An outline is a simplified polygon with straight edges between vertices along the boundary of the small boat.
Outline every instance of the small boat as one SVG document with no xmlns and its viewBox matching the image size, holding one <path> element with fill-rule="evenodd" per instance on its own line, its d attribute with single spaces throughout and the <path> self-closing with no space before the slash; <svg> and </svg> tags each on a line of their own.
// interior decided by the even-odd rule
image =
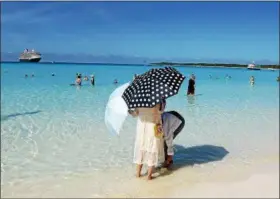
<svg viewBox="0 0 280 199">
<path fill-rule="evenodd" d="M 273 68 L 267 68 L 267 70 L 274 71 L 276 70 Z"/>
<path fill-rule="evenodd" d="M 253 62 L 251 65 L 250 63 L 247 67 L 248 70 L 260 70 L 262 69 L 258 66 L 256 66 Z"/>
</svg>

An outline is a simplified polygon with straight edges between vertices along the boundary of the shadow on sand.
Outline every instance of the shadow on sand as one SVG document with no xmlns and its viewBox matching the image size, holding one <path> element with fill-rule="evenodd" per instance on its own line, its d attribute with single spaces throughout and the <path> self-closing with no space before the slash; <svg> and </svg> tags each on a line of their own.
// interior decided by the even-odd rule
<svg viewBox="0 0 280 199">
<path fill-rule="evenodd" d="M 37 110 L 39 111 L 26 112 L 22 113 L 18 113 L 7 115 L 1 116 L 1 121 L 4 121 L 18 116 L 31 115 L 36 114 L 42 112 L 41 110 Z"/>
<path fill-rule="evenodd" d="M 174 163 L 173 164 L 168 170 L 164 169 L 161 167 L 156 168 L 156 171 L 160 173 L 160 177 L 162 177 L 171 174 L 175 171 L 179 169 L 184 167 L 193 166 L 196 164 L 205 164 L 210 162 L 219 161 L 223 159 L 229 152 L 223 147 L 211 145 L 202 145 L 184 148 L 186 147 L 179 145 L 175 145 L 175 151 L 174 149 L 175 154 L 173 159 Z"/>
<path fill-rule="evenodd" d="M 172 166 L 172 170 L 182 168 L 180 167 L 192 166 L 196 164 L 202 164 L 221 160 L 229 153 L 224 147 L 211 145 L 204 145 L 189 147 L 185 148 L 184 146 L 179 145 L 175 145 L 174 165 Z"/>
</svg>

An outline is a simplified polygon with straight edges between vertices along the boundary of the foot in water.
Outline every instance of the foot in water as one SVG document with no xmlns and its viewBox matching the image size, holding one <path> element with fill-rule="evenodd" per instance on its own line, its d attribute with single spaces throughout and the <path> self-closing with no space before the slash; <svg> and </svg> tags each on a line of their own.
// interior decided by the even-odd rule
<svg viewBox="0 0 280 199">
<path fill-rule="evenodd" d="M 171 162 L 165 162 L 163 166 L 163 168 L 170 168 L 173 164 L 173 160 L 169 161 Z"/>
</svg>

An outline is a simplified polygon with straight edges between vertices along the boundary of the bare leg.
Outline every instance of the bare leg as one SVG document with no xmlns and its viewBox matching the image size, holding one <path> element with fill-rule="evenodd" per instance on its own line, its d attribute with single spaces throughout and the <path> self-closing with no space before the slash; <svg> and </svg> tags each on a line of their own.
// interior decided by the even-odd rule
<svg viewBox="0 0 280 199">
<path fill-rule="evenodd" d="M 152 176 L 153 168 L 155 167 L 152 166 L 150 167 L 148 167 L 148 180 L 152 180 Z"/>
<path fill-rule="evenodd" d="M 136 177 L 140 178 L 139 177 L 141 176 L 141 172 L 143 164 L 137 164 L 136 169 Z"/>
</svg>

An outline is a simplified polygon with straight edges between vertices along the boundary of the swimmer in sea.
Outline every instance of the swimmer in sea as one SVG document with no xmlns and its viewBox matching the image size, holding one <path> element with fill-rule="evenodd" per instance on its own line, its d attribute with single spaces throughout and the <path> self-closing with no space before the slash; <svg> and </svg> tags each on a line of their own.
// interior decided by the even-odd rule
<svg viewBox="0 0 280 199">
<path fill-rule="evenodd" d="M 51 76 L 55 76 L 55 74 L 53 72 Z"/>
<path fill-rule="evenodd" d="M 225 78 L 227 79 L 231 79 L 231 76 L 227 74 L 226 74 Z"/>
<path fill-rule="evenodd" d="M 255 80 L 254 76 L 251 76 L 250 79 L 250 84 L 253 85 L 254 85 L 255 81 Z"/>
<path fill-rule="evenodd" d="M 80 73 L 76 73 L 76 79 L 79 75 L 80 77 L 81 78 L 82 78 L 82 74 Z"/>
<path fill-rule="evenodd" d="M 78 74 L 76 78 L 75 84 L 79 86 L 83 85 L 82 84 L 82 81 L 81 74 Z"/>
<path fill-rule="evenodd" d="M 118 84 L 118 80 L 116 78 L 113 83 L 116 84 Z"/>
<path fill-rule="evenodd" d="M 84 78 L 84 81 L 88 81 L 88 77 L 86 75 Z"/>
<path fill-rule="evenodd" d="M 29 77 L 27 76 L 29 75 L 25 74 L 25 78 Z"/>
<path fill-rule="evenodd" d="M 188 85 L 187 95 L 194 95 L 195 93 L 195 78 L 194 74 L 192 74 L 189 80 Z"/>
<path fill-rule="evenodd" d="M 34 77 L 36 75 L 32 74 L 31 73 L 31 77 Z"/>
<path fill-rule="evenodd" d="M 90 82 L 91 80 L 91 85 L 93 85 L 94 87 L 95 83 L 95 79 L 94 75 L 91 75 L 91 79 Z"/>
</svg>

